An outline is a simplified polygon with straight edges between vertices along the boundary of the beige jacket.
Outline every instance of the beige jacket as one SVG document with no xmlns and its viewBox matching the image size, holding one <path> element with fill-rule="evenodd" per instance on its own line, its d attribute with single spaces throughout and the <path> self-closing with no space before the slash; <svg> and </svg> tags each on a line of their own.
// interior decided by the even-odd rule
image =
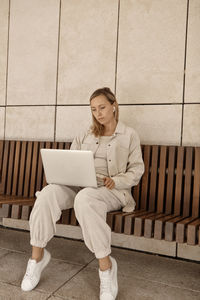
<svg viewBox="0 0 200 300">
<path fill-rule="evenodd" d="M 139 137 L 137 133 L 134 129 L 127 126 L 120 121 L 119 121 L 116 128 L 111 140 L 107 146 L 107 156 L 108 172 L 110 177 L 114 180 L 116 189 L 121 191 L 124 194 L 126 206 L 122 208 L 124 212 L 132 212 L 135 208 L 135 202 L 132 196 L 131 191 L 131 187 L 138 184 L 144 172 L 144 165 L 141 152 L 140 141 Z M 82 133 L 74 139 L 70 149 L 79 150 L 91 150 L 95 154 L 98 147 L 99 142 L 99 138 L 94 136 L 89 128 L 87 131 Z"/>
</svg>

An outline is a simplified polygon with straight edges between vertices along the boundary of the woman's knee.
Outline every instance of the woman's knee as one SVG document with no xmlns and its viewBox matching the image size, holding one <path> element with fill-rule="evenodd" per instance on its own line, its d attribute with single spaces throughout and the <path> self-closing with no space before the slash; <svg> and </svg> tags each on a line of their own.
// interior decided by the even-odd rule
<svg viewBox="0 0 200 300">
<path fill-rule="evenodd" d="M 93 190 L 93 188 L 88 188 L 90 187 L 86 188 L 85 188 L 78 192 L 74 200 L 74 207 L 75 211 L 79 210 L 81 211 L 85 209 L 83 208 L 87 208 L 90 205 L 92 192 Z"/>
</svg>

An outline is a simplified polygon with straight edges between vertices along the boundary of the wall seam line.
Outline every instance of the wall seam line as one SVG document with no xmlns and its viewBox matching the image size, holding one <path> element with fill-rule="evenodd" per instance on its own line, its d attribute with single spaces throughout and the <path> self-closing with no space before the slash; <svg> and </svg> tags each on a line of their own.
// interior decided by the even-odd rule
<svg viewBox="0 0 200 300">
<path fill-rule="evenodd" d="M 58 31 L 58 41 L 57 41 L 58 43 L 57 52 L 58 50 L 57 55 L 57 66 L 56 83 L 56 94 L 55 109 L 54 126 L 54 142 L 56 139 L 56 134 L 57 118 L 57 108 L 58 104 L 57 106 L 58 96 L 58 82 L 59 66 L 59 54 L 60 38 L 60 32 L 61 16 L 61 0 L 60 0 L 59 7 L 59 14 Z"/>
<path fill-rule="evenodd" d="M 187 6 L 186 23 L 185 40 L 185 45 L 184 62 L 184 66 L 183 83 L 183 88 L 182 105 L 182 110 L 181 127 L 181 139 L 180 144 L 182 147 L 183 133 L 183 127 L 184 115 L 185 95 L 185 85 L 186 69 L 186 65 L 187 49 L 187 44 L 188 28 L 189 11 L 189 0 L 187 0 Z"/>
<path fill-rule="evenodd" d="M 114 94 L 116 95 L 117 79 L 117 69 L 118 57 L 118 53 L 119 37 L 119 26 L 120 10 L 120 0 L 118 0 L 118 12 L 117 27 L 117 34 L 116 47 L 116 51 L 115 66 L 115 79 Z"/>
<path fill-rule="evenodd" d="M 5 140 L 6 128 L 6 120 L 7 104 L 8 88 L 8 70 L 9 54 L 9 46 L 10 30 L 10 14 L 11 0 L 9 0 L 8 13 L 8 28 L 7 45 L 7 53 L 6 70 L 6 77 L 5 94 L 5 103 L 4 120 L 4 129 L 3 140 Z"/>
</svg>

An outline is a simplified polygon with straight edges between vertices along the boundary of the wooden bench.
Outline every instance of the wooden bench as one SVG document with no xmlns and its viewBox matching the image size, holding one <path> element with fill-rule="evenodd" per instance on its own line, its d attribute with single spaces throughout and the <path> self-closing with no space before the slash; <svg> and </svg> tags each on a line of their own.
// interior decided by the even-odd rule
<svg viewBox="0 0 200 300">
<path fill-rule="evenodd" d="M 141 145 L 145 167 L 145 172 L 139 184 L 132 189 L 132 192 L 136 202 L 136 210 L 131 213 L 125 213 L 121 211 L 114 211 L 107 214 L 107 222 L 113 231 L 117 233 L 123 233 L 128 235 L 143 236 L 147 238 L 152 238 L 160 240 L 175 241 L 192 245 L 200 244 L 200 214 L 199 210 L 200 192 L 200 147 L 164 146 L 166 145 Z M 26 141 L 0 141 L 0 217 L 5 217 L 28 220 L 35 200 L 35 192 L 42 189 L 46 184 L 40 154 L 40 148 L 69 149 L 71 143 L 67 142 L 48 142 Z M 63 211 L 59 223 L 63 224 L 78 225 L 73 209 Z"/>
</svg>

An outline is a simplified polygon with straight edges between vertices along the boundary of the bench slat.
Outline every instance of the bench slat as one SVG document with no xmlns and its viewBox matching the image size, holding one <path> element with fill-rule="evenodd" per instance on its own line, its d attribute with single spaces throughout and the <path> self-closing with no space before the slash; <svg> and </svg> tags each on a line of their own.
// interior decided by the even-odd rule
<svg viewBox="0 0 200 300">
<path fill-rule="evenodd" d="M 2 179 L 2 175 L 3 161 L 3 157 L 4 145 L 4 141 L 0 140 L 0 183 Z"/>
<path fill-rule="evenodd" d="M 182 191 L 183 174 L 183 170 L 184 152 L 184 146 L 183 148 L 182 146 L 178 148 L 177 163 L 176 169 L 177 167 L 176 176 L 175 191 L 174 208 L 174 214 L 176 214 L 180 215 L 181 211 L 181 207 Z"/>
<path fill-rule="evenodd" d="M 175 174 L 175 155 L 176 149 L 174 146 L 170 146 L 169 149 L 169 157 L 168 168 L 167 183 L 166 198 L 165 213 L 168 214 L 172 213 L 173 203 L 174 196 L 173 194 L 173 190 Z"/>
<path fill-rule="evenodd" d="M 159 150 L 157 145 L 153 146 L 152 147 L 152 156 L 151 169 L 150 182 L 150 186 L 149 203 L 148 210 L 150 211 L 154 211 L 155 209 L 156 203 L 156 195 L 157 181 L 158 157 L 158 150 Z"/>
<path fill-rule="evenodd" d="M 34 197 L 35 193 L 36 185 L 37 171 L 37 167 L 39 152 L 39 142 L 34 142 L 33 146 L 33 150 L 32 165 L 31 171 L 30 186 L 30 190 L 29 195 L 30 197 Z"/>
<path fill-rule="evenodd" d="M 197 230 L 199 227 L 200 223 L 200 219 L 198 217 L 198 219 L 189 224 L 188 223 L 187 232 L 187 244 L 189 245 L 193 245 L 197 244 Z"/>
<path fill-rule="evenodd" d="M 17 195 L 18 181 L 19 176 L 20 160 L 21 144 L 21 142 L 20 141 L 16 141 L 15 154 L 14 168 L 13 175 L 12 193 L 13 196 Z"/>
<path fill-rule="evenodd" d="M 15 146 L 15 141 L 10 141 L 9 157 L 8 168 L 7 179 L 6 194 L 9 195 L 11 194 L 12 188 L 12 181 L 14 165 Z"/>
<path fill-rule="evenodd" d="M 6 194 L 6 188 L 7 172 L 8 165 L 9 149 L 9 141 L 5 141 L 4 147 L 3 158 L 2 175 L 2 177 L 0 185 L 0 194 Z"/>
<path fill-rule="evenodd" d="M 193 222 L 196 218 L 197 217 L 188 217 L 190 218 L 182 219 L 184 220 L 178 222 L 176 225 L 176 242 L 180 243 L 184 243 L 186 241 L 187 235 L 186 229 L 188 225 L 189 224 Z"/>
<path fill-rule="evenodd" d="M 190 208 L 191 190 L 192 170 L 193 151 L 192 147 L 186 147 L 186 159 L 185 176 L 184 193 L 183 213 L 184 214 L 182 215 L 186 217 L 190 215 Z"/>
<path fill-rule="evenodd" d="M 197 217 L 199 217 L 199 213 L 200 199 L 200 147 L 195 147 L 195 156 L 194 173 L 193 191 L 193 195 L 192 212 L 192 216 Z"/>
<path fill-rule="evenodd" d="M 19 175 L 18 192 L 18 196 L 22 196 L 23 194 L 23 188 L 24 182 L 25 170 L 26 154 L 27 147 L 27 143 L 28 142 L 24 141 L 22 143 L 21 155 L 20 160 L 20 168 Z"/>
<path fill-rule="evenodd" d="M 157 207 L 157 211 L 158 213 L 162 213 L 164 209 L 164 195 L 165 185 L 166 169 L 166 165 L 167 147 L 165 146 L 161 146 L 160 153 L 160 159 L 159 174 L 158 191 Z"/>
<path fill-rule="evenodd" d="M 43 172 L 42 161 L 41 156 L 40 149 L 45 148 L 45 144 L 44 142 L 40 142 L 39 145 L 39 150 L 38 163 L 37 176 L 36 187 L 36 191 L 40 191 L 42 188 L 42 184 Z"/>
<path fill-rule="evenodd" d="M 138 208 L 142 209 L 146 209 L 147 211 L 148 205 L 148 195 L 149 181 L 150 163 L 150 159 L 151 149 L 150 145 L 146 145 L 148 146 L 144 146 L 144 151 L 143 158 L 145 167 L 145 171 L 142 177 L 141 182 L 141 196 L 140 205 Z"/>
<path fill-rule="evenodd" d="M 29 190 L 31 174 L 31 168 L 32 156 L 33 146 L 33 142 L 29 141 L 27 147 L 27 151 L 26 164 L 25 171 L 24 188 L 23 195 L 26 197 L 30 196 L 29 195 Z"/>
</svg>

